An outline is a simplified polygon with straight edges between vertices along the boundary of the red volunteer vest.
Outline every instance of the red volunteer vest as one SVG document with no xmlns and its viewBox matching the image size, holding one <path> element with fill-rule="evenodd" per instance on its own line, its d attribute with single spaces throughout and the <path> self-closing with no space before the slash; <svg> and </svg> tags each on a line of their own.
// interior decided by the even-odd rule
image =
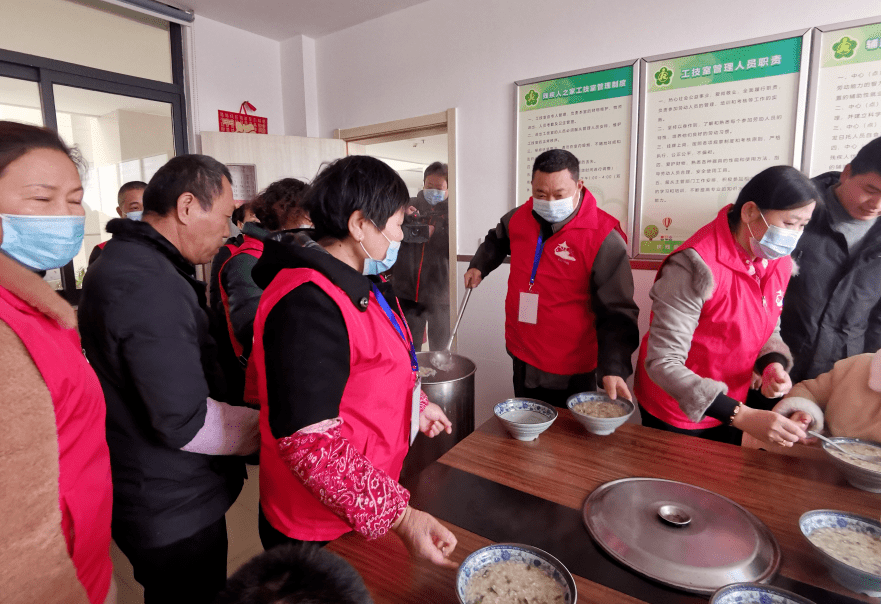
<svg viewBox="0 0 881 604">
<path fill-rule="evenodd" d="M 539 296 L 537 323 L 531 324 L 518 321 L 521 292 L 530 292 L 529 284 L 541 227 L 532 214 L 533 204 L 531 197 L 512 217 L 509 224 L 511 264 L 505 308 L 506 312 L 505 333 L 507 349 L 517 358 L 545 372 L 566 375 L 590 372 L 596 368 L 598 355 L 594 313 L 591 306 L 590 281 L 593 263 L 600 246 L 613 229 L 624 235 L 616 219 L 598 208 L 591 193 L 585 189 L 583 201 L 576 216 L 545 242 L 532 291 Z"/>
<path fill-rule="evenodd" d="M 98 248 L 102 250 L 103 250 L 107 242 L 108 241 L 103 241 L 98 244 L 97 245 Z"/>
<path fill-rule="evenodd" d="M 105 435 L 105 403 L 100 383 L 85 358 L 76 330 L 62 328 L 53 320 L 34 309 L 7 290 L 0 286 L 0 321 L 7 323 L 23 342 L 41 375 L 52 397 L 55 413 L 59 455 L 59 505 L 61 510 L 62 530 L 80 582 L 86 591 L 92 604 L 102 604 L 108 593 L 112 571 L 112 564 L 109 553 L 111 535 L 112 491 L 109 453 Z"/>
<path fill-rule="evenodd" d="M 350 350 L 350 373 L 340 404 L 339 416 L 345 421 L 341 427 L 342 435 L 375 466 L 397 480 L 408 448 L 412 394 L 416 379 L 410 365 L 408 348 L 392 326 L 372 292 L 367 310 L 363 312 L 354 306 L 347 295 L 320 273 L 311 269 L 282 269 L 265 290 L 260 302 L 254 324 L 254 345 L 248 368 L 254 367 L 260 404 L 261 449 L 260 454 L 260 501 L 264 514 L 277 530 L 295 539 L 311 541 L 330 541 L 352 529 L 309 492 L 281 459 L 269 425 L 263 336 L 265 321 L 271 310 L 287 293 L 307 282 L 316 284 L 335 301 L 342 314 L 348 331 Z M 310 376 L 319 380 L 322 376 Z"/>
<path fill-rule="evenodd" d="M 228 243 L 223 246 L 224 247 L 225 247 L 229 250 L 231 254 L 234 254 L 238 248 L 237 244 L 232 243 Z"/>
<path fill-rule="evenodd" d="M 244 235 L 244 240 L 242 246 L 236 247 L 231 244 L 226 245 L 232 252 L 231 256 L 224 263 L 218 272 L 218 287 L 220 292 L 230 339 L 232 346 L 237 357 L 241 357 L 243 353 L 243 346 L 238 341 L 235 336 L 233 326 L 231 321 L 228 295 L 222 283 L 222 275 L 226 266 L 232 258 L 244 253 L 253 257 L 259 259 L 263 252 L 264 245 L 262 241 L 248 235 Z"/>
<path fill-rule="evenodd" d="M 747 257 L 735 240 L 729 228 L 727 216 L 730 205 L 721 210 L 714 221 L 706 225 L 679 247 L 677 251 L 690 248 L 695 250 L 712 271 L 715 287 L 712 296 L 703 306 L 685 366 L 699 376 L 720 381 L 728 385 L 728 396 L 741 401 L 746 399 L 755 362 L 763 346 L 772 335 L 782 310 L 783 297 L 791 275 L 791 259 L 787 257 L 768 262 L 761 284 L 748 272 Z M 719 426 L 722 422 L 707 416 L 697 423 L 689 421 L 675 400 L 650 379 L 645 369 L 648 333 L 641 342 L 635 378 L 635 395 L 640 404 L 653 416 L 675 427 L 693 430 Z"/>
</svg>

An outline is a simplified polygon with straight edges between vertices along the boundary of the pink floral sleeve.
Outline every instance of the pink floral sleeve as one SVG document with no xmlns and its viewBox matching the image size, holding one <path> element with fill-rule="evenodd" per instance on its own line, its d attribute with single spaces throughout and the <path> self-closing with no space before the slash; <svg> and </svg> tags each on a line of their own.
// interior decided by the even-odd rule
<svg viewBox="0 0 881 604">
<path fill-rule="evenodd" d="M 422 413 L 430 402 L 425 392 L 420 389 L 420 407 L 419 412 Z"/>
<path fill-rule="evenodd" d="M 373 466 L 371 462 L 353 447 L 340 431 L 341 418 L 316 424 L 277 441 L 278 452 L 288 467 L 321 502 L 368 539 L 374 539 L 385 534 L 407 506 L 410 498 L 410 493 L 383 471 Z"/>
</svg>

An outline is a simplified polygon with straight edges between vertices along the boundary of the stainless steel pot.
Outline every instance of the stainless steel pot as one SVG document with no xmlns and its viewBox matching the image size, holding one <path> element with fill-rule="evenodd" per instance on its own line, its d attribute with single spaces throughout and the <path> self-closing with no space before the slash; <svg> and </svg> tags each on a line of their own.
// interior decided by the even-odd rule
<svg viewBox="0 0 881 604">
<path fill-rule="evenodd" d="M 451 354 L 452 368 L 447 371 L 437 370 L 436 375 L 422 378 L 422 388 L 430 400 L 441 407 L 452 423 L 452 434 L 443 433 L 430 439 L 423 434 L 418 434 L 405 460 L 401 478 L 402 482 L 415 476 L 474 430 L 475 388 L 474 378 L 476 367 L 474 363 L 463 355 Z M 427 351 L 416 353 L 420 367 L 431 367 L 430 359 L 436 352 Z"/>
</svg>

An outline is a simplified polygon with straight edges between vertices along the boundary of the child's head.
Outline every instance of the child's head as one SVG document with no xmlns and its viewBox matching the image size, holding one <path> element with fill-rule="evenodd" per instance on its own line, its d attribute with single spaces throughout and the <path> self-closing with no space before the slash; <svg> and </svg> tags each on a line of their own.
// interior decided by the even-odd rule
<svg viewBox="0 0 881 604">
<path fill-rule="evenodd" d="M 214 604 L 373 604 L 371 597 L 358 572 L 347 562 L 337 555 L 311 544 L 279 546 L 254 557 L 228 579 L 226 587 L 216 600 Z"/>
</svg>

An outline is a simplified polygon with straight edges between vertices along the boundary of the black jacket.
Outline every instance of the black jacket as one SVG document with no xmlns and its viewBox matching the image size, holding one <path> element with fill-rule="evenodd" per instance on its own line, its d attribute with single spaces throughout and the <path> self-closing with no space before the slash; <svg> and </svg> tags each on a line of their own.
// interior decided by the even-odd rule
<svg viewBox="0 0 881 604">
<path fill-rule="evenodd" d="M 425 304 L 449 305 L 449 230 L 448 225 L 449 201 L 445 200 L 433 206 L 428 203 L 421 191 L 410 202 L 420 213 L 416 216 L 406 216 L 403 225 L 404 237 L 397 259 L 390 272 L 395 293 L 399 298 Z M 429 237 L 429 225 L 434 227 L 434 233 Z"/>
<path fill-rule="evenodd" d="M 203 426 L 207 410 L 206 397 L 225 400 L 225 383 L 217 366 L 214 340 L 210 337 L 204 284 L 194 278 L 194 268 L 171 243 L 145 222 L 117 219 L 108 223 L 107 230 L 114 235 L 84 279 L 79 318 L 83 347 L 100 380 L 107 404 L 107 433 L 114 489 L 113 532 L 146 547 L 162 547 L 194 534 L 224 516 L 242 488 L 245 466 L 240 458 L 202 455 L 181 450 Z"/>
<path fill-rule="evenodd" d="M 793 353 L 794 365 L 790 374 L 794 382 L 813 378 L 832 369 L 834 363 L 844 358 L 881 349 L 881 219 L 876 223 L 867 234 L 856 254 L 851 258 L 844 236 L 832 229 L 828 204 L 837 202 L 833 189 L 839 180 L 839 172 L 829 172 L 812 179 L 824 196 L 823 202 L 818 204 L 792 256 L 797 266 L 797 274 L 791 279 L 785 297 L 781 320 L 781 335 Z"/>
</svg>

